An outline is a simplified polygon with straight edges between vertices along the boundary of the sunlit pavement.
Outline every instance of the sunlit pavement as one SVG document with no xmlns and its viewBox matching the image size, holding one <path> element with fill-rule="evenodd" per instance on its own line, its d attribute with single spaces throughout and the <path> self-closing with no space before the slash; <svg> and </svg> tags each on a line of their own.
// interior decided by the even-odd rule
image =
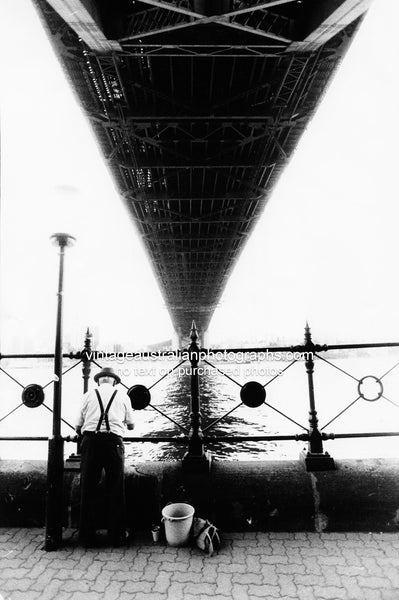
<svg viewBox="0 0 399 600">
<path fill-rule="evenodd" d="M 128 600 L 204 600 L 210 598 L 214 600 L 241 600 L 263 598 L 354 600 L 399 600 L 399 538 L 398 534 L 336 533 L 232 533 L 223 535 L 223 546 L 217 555 L 209 557 L 196 548 L 172 548 L 161 543 L 155 544 L 146 536 L 134 538 L 126 548 L 113 548 L 103 547 L 85 550 L 79 546 L 72 531 L 64 532 L 65 546 L 56 552 L 43 552 L 44 531 L 40 529 L 0 529 L 0 593 L 4 600 L 34 599 L 47 600 Z"/>
</svg>

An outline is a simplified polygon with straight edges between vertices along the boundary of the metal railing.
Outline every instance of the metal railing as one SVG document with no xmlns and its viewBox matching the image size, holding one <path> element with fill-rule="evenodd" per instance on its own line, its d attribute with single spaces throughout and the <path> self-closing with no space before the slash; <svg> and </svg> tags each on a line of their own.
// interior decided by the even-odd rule
<svg viewBox="0 0 399 600">
<path fill-rule="evenodd" d="M 217 442 L 252 441 L 308 441 L 308 451 L 305 457 L 307 468 L 311 470 L 334 468 L 334 460 L 324 451 L 323 442 L 336 439 L 399 436 L 399 431 L 332 433 L 324 430 L 360 401 L 375 402 L 383 400 L 399 409 L 399 405 L 384 393 L 383 380 L 399 366 L 398 361 L 381 375 L 366 375 L 359 378 L 322 356 L 321 353 L 330 351 L 398 347 L 399 343 L 321 345 L 313 343 L 309 326 L 305 330 L 305 340 L 303 345 L 261 348 L 230 348 L 204 349 L 199 347 L 197 330 L 193 322 L 191 333 L 191 343 L 187 350 L 156 352 L 129 352 L 124 354 L 132 358 L 150 358 L 176 357 L 178 362 L 148 387 L 141 384 L 130 386 L 121 381 L 121 385 L 125 388 L 134 410 L 153 410 L 175 425 L 183 435 L 165 436 L 125 436 L 125 441 L 139 443 L 153 443 L 168 442 L 187 445 L 187 452 L 183 460 L 188 464 L 192 459 L 196 462 L 209 460 L 206 450 L 207 445 Z M 288 435 L 211 435 L 211 430 L 243 405 L 253 409 L 264 405 L 300 429 L 299 433 Z M 355 398 L 325 423 L 320 426 L 317 413 L 313 379 L 315 360 L 320 360 L 357 383 Z M 265 383 L 250 380 L 242 384 L 208 360 L 209 356 L 233 356 L 239 353 L 276 355 L 291 352 L 293 360 Z M 309 402 L 308 425 L 303 424 L 267 400 L 267 388 L 298 362 L 304 362 L 307 378 Z M 151 390 L 185 363 L 190 363 L 189 371 L 191 382 L 190 423 L 179 423 L 158 406 L 151 403 Z M 203 427 L 200 394 L 201 362 L 239 387 L 240 402 L 235 406 Z M 43 386 L 35 383 L 25 386 L 12 375 L 0 366 L 0 373 L 9 378 L 22 389 L 21 402 L 0 418 L 1 423 L 23 406 L 30 408 L 42 407 L 54 414 L 53 409 L 45 403 L 45 389 L 58 381 L 56 376 Z M 92 365 L 102 368 L 97 356 L 106 354 L 92 350 L 90 333 L 87 329 L 83 350 L 78 352 L 63 354 L 63 358 L 76 360 L 75 364 L 62 371 L 63 376 L 82 364 L 83 393 L 88 391 Z M 0 359 L 54 358 L 54 354 L 0 354 Z M 0 436 L 0 441 L 48 441 L 48 436 Z M 75 427 L 60 415 L 56 417 L 74 432 Z M 64 437 L 64 441 L 78 441 L 78 437 L 74 434 Z M 367 384 L 372 384 L 376 390 L 373 396 L 366 389 Z"/>
<path fill-rule="evenodd" d="M 365 375 L 359 378 L 328 359 L 331 351 L 399 347 L 399 342 L 377 343 L 322 345 L 313 343 L 309 326 L 306 325 L 304 343 L 300 345 L 262 348 L 230 348 L 204 349 L 199 347 L 196 327 L 193 321 L 191 333 L 191 343 L 186 350 L 155 352 L 136 352 L 122 353 L 132 358 L 176 358 L 176 363 L 150 385 L 137 384 L 129 387 L 121 380 L 134 410 L 153 410 L 178 428 L 179 435 L 162 435 L 126 436 L 124 441 L 136 443 L 169 443 L 187 446 L 182 465 L 188 469 L 209 470 L 211 457 L 208 447 L 220 442 L 275 442 L 298 441 L 307 442 L 308 448 L 302 455 L 307 470 L 311 471 L 335 469 L 334 458 L 324 450 L 323 443 L 328 440 L 388 437 L 399 436 L 399 431 L 371 431 L 338 433 L 325 431 L 357 403 L 385 402 L 399 409 L 399 404 L 386 395 L 384 388 L 385 378 L 399 366 L 398 361 L 379 375 Z M 83 393 L 87 392 L 93 366 L 102 368 L 98 357 L 105 354 L 92 349 L 91 333 L 87 330 L 83 348 L 80 352 L 62 354 L 59 358 L 60 372 L 43 386 L 33 382 L 25 387 L 16 377 L 0 365 L 0 375 L 8 378 L 21 388 L 21 401 L 10 411 L 0 417 L 0 424 L 24 406 L 33 409 L 44 408 L 53 414 L 53 436 L 0 436 L 0 441 L 40 441 L 49 443 L 49 460 L 48 485 L 57 487 L 64 468 L 64 442 L 77 442 L 77 452 L 70 457 L 66 464 L 79 463 L 79 439 L 72 424 L 62 416 L 60 403 L 57 411 L 45 402 L 45 390 L 53 384 L 54 390 L 61 394 L 62 377 L 82 365 Z M 315 365 L 318 360 L 356 383 L 354 398 L 342 409 L 324 423 L 319 424 L 313 378 Z M 243 406 L 255 410 L 264 405 L 300 430 L 292 434 L 228 435 L 212 434 L 213 428 Z M 297 363 L 304 363 L 307 380 L 309 410 L 307 424 L 302 424 L 296 415 L 288 414 L 267 398 L 268 388 Z M 293 359 L 263 384 L 257 381 L 240 382 L 211 361 L 210 357 L 233 359 L 238 353 L 272 355 L 291 353 Z M 152 402 L 151 393 L 153 388 L 185 363 L 189 364 L 191 391 L 189 423 L 180 423 Z M 200 379 L 202 363 L 238 387 L 240 401 L 232 408 L 203 426 L 200 390 Z M 20 359 L 55 358 L 53 354 L 34 354 L 1 354 L 0 359 Z M 61 543 L 53 536 L 45 549 L 52 549 Z M 71 429 L 71 435 L 61 436 L 61 422 Z M 63 358 L 76 361 L 72 366 L 62 369 Z M 59 505 L 57 491 L 54 507 Z M 371 392 L 367 387 L 368 383 L 375 389 Z M 58 396 L 55 392 L 54 399 L 58 403 Z"/>
</svg>

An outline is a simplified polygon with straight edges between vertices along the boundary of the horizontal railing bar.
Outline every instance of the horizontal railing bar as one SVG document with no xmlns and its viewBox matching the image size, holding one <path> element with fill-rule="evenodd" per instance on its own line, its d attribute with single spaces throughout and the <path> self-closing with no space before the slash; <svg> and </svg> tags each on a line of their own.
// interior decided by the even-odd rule
<svg viewBox="0 0 399 600">
<path fill-rule="evenodd" d="M 307 434 L 300 434 L 296 435 L 279 435 L 269 436 L 265 435 L 253 436 L 206 436 L 203 437 L 203 441 L 207 443 L 223 442 L 236 441 L 234 442 L 253 441 L 307 441 L 309 438 Z"/>
<path fill-rule="evenodd" d="M 53 359 L 55 354 L 0 354 L 0 359 L 20 359 L 35 358 L 46 358 Z M 81 359 L 81 351 L 76 353 L 70 353 L 62 354 L 63 358 L 77 359 Z"/>
<path fill-rule="evenodd" d="M 186 352 L 186 350 L 168 350 L 166 351 L 147 351 L 143 352 L 137 351 L 133 352 L 125 351 L 121 354 L 128 355 L 128 358 L 133 358 L 139 356 L 144 358 L 172 356 L 179 356 L 182 352 Z M 46 358 L 53 359 L 55 354 L 0 354 L 0 359 L 16 359 L 39 358 Z M 115 355 L 119 356 L 120 353 L 116 353 L 112 351 L 107 352 L 105 351 L 90 351 L 89 355 L 92 355 L 94 359 L 101 360 L 106 360 L 107 356 L 102 356 L 98 357 L 97 354 L 103 355 L 107 355 L 111 357 Z M 63 354 L 63 358 L 78 359 L 82 358 L 82 352 L 73 353 Z M 109 360 L 115 360 L 114 357 Z"/>
<path fill-rule="evenodd" d="M 1 438 L 0 436 L 0 441 L 41 441 L 48 442 L 49 438 L 48 437 L 32 436 L 2 436 Z"/>
<path fill-rule="evenodd" d="M 399 436 L 399 432 L 371 432 L 355 433 L 333 434 L 335 433 L 330 434 L 322 432 L 322 438 L 326 440 L 343 439 L 358 438 L 381 437 L 390 437 Z"/>
<path fill-rule="evenodd" d="M 271 353 L 284 352 L 304 352 L 355 349 L 399 347 L 399 342 L 384 342 L 382 343 L 344 344 L 328 345 L 323 345 L 315 344 L 315 350 L 303 345 L 289 346 L 281 346 L 241 348 L 201 348 L 200 352 L 208 352 L 213 354 L 220 353 L 256 353 L 267 352 Z M 121 354 L 128 355 L 128 358 L 143 357 L 143 358 L 173 356 L 179 356 L 184 353 L 189 351 L 185 349 L 179 349 L 175 350 L 155 351 L 124 351 L 120 353 L 101 351 L 91 351 L 91 355 L 98 360 L 106 360 L 107 356 L 99 357 L 96 355 L 101 354 L 108 355 L 108 357 L 118 356 Z M 54 358 L 54 354 L 0 354 L 0 359 L 47 358 Z M 79 351 L 75 353 L 69 353 L 63 354 L 63 358 L 77 359 L 81 359 L 83 353 Z"/>
<path fill-rule="evenodd" d="M 374 343 L 354 344 L 324 345 L 315 344 L 315 349 L 301 345 L 275 347 L 277 346 L 257 348 L 218 348 L 200 349 L 203 351 L 212 352 L 213 354 L 220 353 L 238 353 L 242 352 L 253 353 L 270 352 L 268 353 L 285 352 L 299 352 L 324 351 L 346 349 L 379 348 L 377 347 L 399 347 L 399 342 L 388 342 L 386 343 Z"/>
<path fill-rule="evenodd" d="M 235 442 L 250 441 L 309 441 L 309 434 L 295 434 L 293 435 L 276 435 L 242 436 L 236 435 L 208 436 L 204 436 L 203 441 L 207 443 L 235 441 Z M 328 433 L 322 433 L 322 438 L 325 440 L 378 437 L 392 437 L 399 436 L 399 432 L 360 432 L 358 433 L 344 433 L 340 434 Z M 155 437 L 135 437 L 129 436 L 123 438 L 125 442 L 144 443 L 144 442 L 155 443 L 167 443 L 184 444 L 188 442 L 188 436 L 174 437 L 169 436 Z M 48 441 L 49 437 L 33 436 L 1 436 L 0 441 Z M 68 436 L 63 440 L 70 442 L 76 441 L 73 437 Z"/>
<path fill-rule="evenodd" d="M 388 343 L 358 344 L 336 345 L 327 345 L 325 350 L 348 349 L 355 349 L 368 348 L 391 347 L 399 347 L 399 342 L 386 342 Z"/>
<path fill-rule="evenodd" d="M 156 443 L 169 442 L 179 444 L 185 444 L 189 441 L 187 436 L 181 437 L 172 437 L 168 436 L 158 437 L 132 437 L 124 437 L 124 442 L 145 442 Z"/>
</svg>

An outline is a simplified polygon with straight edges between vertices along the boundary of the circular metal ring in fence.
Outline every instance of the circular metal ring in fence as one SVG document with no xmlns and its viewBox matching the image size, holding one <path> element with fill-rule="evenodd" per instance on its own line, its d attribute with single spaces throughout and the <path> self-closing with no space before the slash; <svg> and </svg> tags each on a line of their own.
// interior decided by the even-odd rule
<svg viewBox="0 0 399 600">
<path fill-rule="evenodd" d="M 380 379 L 372 375 L 368 375 L 359 380 L 358 387 L 358 392 L 360 397 L 365 400 L 371 402 L 377 401 L 381 397 L 383 393 L 383 385 Z"/>
<path fill-rule="evenodd" d="M 151 395 L 149 390 L 143 385 L 138 384 L 133 386 L 127 391 L 127 395 L 129 396 L 131 403 L 132 408 L 135 410 L 141 410 L 146 408 L 150 404 L 151 400 Z"/>
<path fill-rule="evenodd" d="M 23 404 L 29 408 L 35 408 L 40 406 L 44 401 L 45 396 L 44 391 L 41 385 L 35 384 L 29 384 L 23 389 L 22 394 L 22 400 Z"/>
<path fill-rule="evenodd" d="M 266 396 L 266 391 L 263 385 L 259 383 L 254 381 L 250 381 L 243 385 L 240 392 L 241 401 L 247 406 L 253 408 L 259 407 L 264 403 Z"/>
</svg>

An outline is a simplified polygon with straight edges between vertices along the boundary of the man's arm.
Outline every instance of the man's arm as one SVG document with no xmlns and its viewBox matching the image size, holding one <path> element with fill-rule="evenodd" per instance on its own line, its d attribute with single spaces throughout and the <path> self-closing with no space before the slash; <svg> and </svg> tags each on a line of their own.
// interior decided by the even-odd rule
<svg viewBox="0 0 399 600">
<path fill-rule="evenodd" d="M 135 426 L 134 424 L 133 417 L 133 411 L 131 407 L 130 399 L 126 394 L 125 403 L 125 422 L 128 430 L 133 430 Z"/>
<path fill-rule="evenodd" d="M 83 425 L 87 404 L 87 394 L 88 396 L 87 392 L 82 399 L 80 408 L 76 421 L 75 429 L 78 435 L 81 435 L 81 429 Z"/>
</svg>

